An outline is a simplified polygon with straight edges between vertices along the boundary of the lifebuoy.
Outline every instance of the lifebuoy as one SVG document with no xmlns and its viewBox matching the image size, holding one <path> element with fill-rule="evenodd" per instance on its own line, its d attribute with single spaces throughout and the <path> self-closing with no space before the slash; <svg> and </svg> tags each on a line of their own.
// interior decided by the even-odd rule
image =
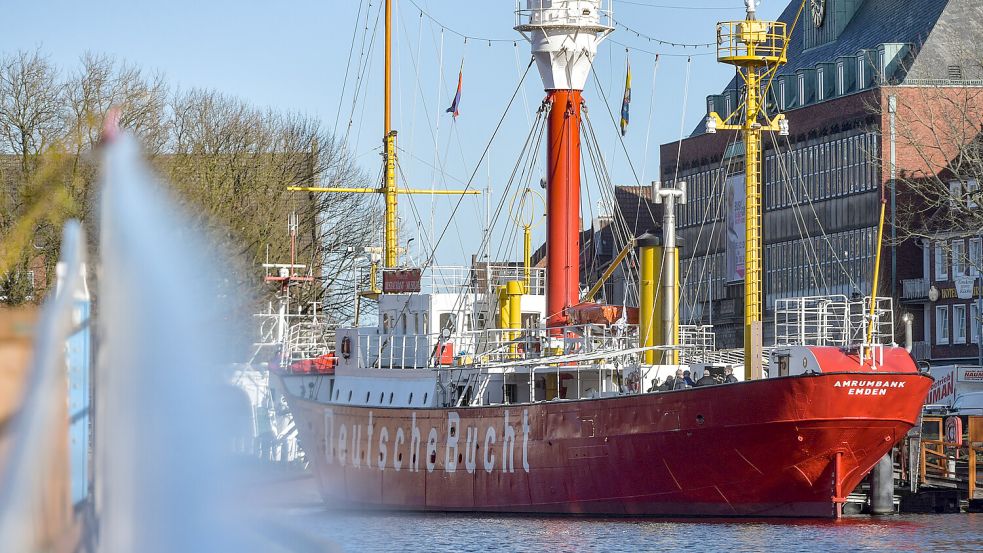
<svg viewBox="0 0 983 553">
<path fill-rule="evenodd" d="M 344 359 L 349 359 L 351 355 L 351 338 L 347 336 L 342 339 L 341 344 L 341 354 Z"/>
</svg>

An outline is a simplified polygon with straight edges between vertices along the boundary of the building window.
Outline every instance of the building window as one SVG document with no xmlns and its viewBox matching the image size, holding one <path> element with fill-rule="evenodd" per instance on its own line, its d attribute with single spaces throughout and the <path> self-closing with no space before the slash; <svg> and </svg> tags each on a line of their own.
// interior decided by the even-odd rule
<svg viewBox="0 0 983 553">
<path fill-rule="evenodd" d="M 953 344 L 965 344 L 967 340 L 967 305 L 953 305 Z"/>
<path fill-rule="evenodd" d="M 970 311 L 970 319 L 972 343 L 979 344 L 980 336 L 980 327 L 981 323 L 979 305 L 977 304 L 972 304 Z"/>
<path fill-rule="evenodd" d="M 867 58 L 865 54 L 861 53 L 858 57 L 857 64 L 857 88 L 862 89 L 866 88 L 867 83 L 865 77 L 865 67 L 867 62 Z"/>
<path fill-rule="evenodd" d="M 841 61 L 837 63 L 837 94 L 842 95 L 846 93 L 845 80 L 845 68 L 844 63 Z"/>
<path fill-rule="evenodd" d="M 822 67 L 817 69 L 817 102 L 820 102 L 824 100 L 824 71 Z"/>
<path fill-rule="evenodd" d="M 780 110 L 784 111 L 786 109 L 787 105 L 785 91 L 785 79 L 781 78 L 778 83 L 778 91 L 780 107 Z"/>
<path fill-rule="evenodd" d="M 805 76 L 800 74 L 798 77 L 798 105 L 802 106 L 807 103 L 805 87 Z"/>
<path fill-rule="evenodd" d="M 965 243 L 962 239 L 953 240 L 952 247 L 952 256 L 953 278 L 965 275 L 967 271 L 967 259 L 965 249 Z"/>
<path fill-rule="evenodd" d="M 948 281 L 948 275 L 949 257 L 946 244 L 945 242 L 935 242 L 935 273 L 937 281 Z"/>
<path fill-rule="evenodd" d="M 936 306 L 936 345 L 948 345 L 950 341 L 949 336 L 949 306 Z"/>
<path fill-rule="evenodd" d="M 974 238 L 969 241 L 969 270 L 971 275 L 979 275 L 981 267 L 980 264 L 983 259 L 983 240 L 980 238 Z"/>
</svg>

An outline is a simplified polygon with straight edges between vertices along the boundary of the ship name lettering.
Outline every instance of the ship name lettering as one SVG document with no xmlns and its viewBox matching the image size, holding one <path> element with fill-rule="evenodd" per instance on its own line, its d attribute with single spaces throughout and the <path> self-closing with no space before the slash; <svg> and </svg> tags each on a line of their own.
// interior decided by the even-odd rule
<svg viewBox="0 0 983 553">
<path fill-rule="evenodd" d="M 431 428 L 428 436 L 426 466 L 428 472 L 433 472 L 436 465 L 436 456 L 438 436 L 438 432 L 436 428 Z"/>
<path fill-rule="evenodd" d="M 448 434 L 445 455 L 445 460 L 444 467 L 446 472 L 451 473 L 456 472 L 457 466 L 460 416 L 455 412 L 448 412 Z"/>
<path fill-rule="evenodd" d="M 400 454 L 398 454 L 398 447 L 405 443 L 405 434 L 403 428 L 397 428 L 394 441 L 393 454 L 393 466 L 396 472 L 401 471 L 402 462 Z"/>
<path fill-rule="evenodd" d="M 340 422 L 331 408 L 324 411 L 323 446 L 325 463 L 356 468 L 377 468 L 383 472 L 391 461 L 391 468 L 399 473 L 403 466 L 403 453 L 409 455 L 407 466 L 411 472 L 419 472 L 422 441 L 422 428 L 417 423 L 417 414 L 412 412 L 409 429 L 397 426 L 393 434 L 387 425 L 376 426 L 373 411 L 368 413 L 366 424 L 353 424 L 351 420 L 346 423 Z M 424 448 L 426 470 L 431 473 L 441 465 L 447 474 L 456 473 L 461 463 L 468 474 L 474 474 L 478 466 L 481 434 L 481 428 L 476 425 L 463 425 L 459 412 L 451 411 L 447 414 L 447 436 L 442 438 L 439 426 L 430 426 Z M 505 410 L 501 433 L 493 422 L 484 429 L 484 453 L 479 456 L 486 473 L 491 474 L 499 462 L 502 473 L 515 473 L 516 447 L 521 445 L 521 467 L 524 472 L 530 473 L 529 450 L 530 421 L 527 409 L 522 412 L 521 423 L 510 424 L 514 413 Z M 437 458 L 441 445 L 445 448 L 442 462 Z M 377 451 L 377 459 L 373 460 L 373 451 Z M 467 432 L 462 441 L 461 432 Z M 849 385 L 848 380 L 841 385 Z M 860 391 L 850 391 L 859 395 Z"/>
<path fill-rule="evenodd" d="M 379 455 L 378 468 L 383 471 L 386 465 L 388 450 L 387 444 L 389 439 L 389 432 L 387 427 L 383 426 L 380 430 L 379 435 L 379 441 L 378 445 Z"/>
<path fill-rule="evenodd" d="M 494 467 L 495 457 L 490 444 L 494 444 L 496 440 L 496 432 L 494 426 L 489 426 L 486 432 L 485 439 L 484 468 L 487 473 L 491 473 Z"/>
</svg>

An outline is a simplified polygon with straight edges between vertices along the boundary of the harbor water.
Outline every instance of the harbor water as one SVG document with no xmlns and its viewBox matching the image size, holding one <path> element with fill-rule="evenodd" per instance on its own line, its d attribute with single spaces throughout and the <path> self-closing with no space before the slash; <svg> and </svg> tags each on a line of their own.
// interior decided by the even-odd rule
<svg viewBox="0 0 983 553">
<path fill-rule="evenodd" d="M 670 520 L 607 518 L 537 517 L 497 515 L 354 513 L 326 509 L 319 506 L 282 507 L 281 514 L 291 519 L 306 532 L 336 544 L 340 550 L 349 552 L 534 551 L 567 552 L 714 551 L 749 552 L 767 551 L 803 552 L 866 551 L 962 552 L 983 551 L 983 514 L 907 515 L 884 517 L 848 517 L 839 521 L 690 519 Z"/>
</svg>

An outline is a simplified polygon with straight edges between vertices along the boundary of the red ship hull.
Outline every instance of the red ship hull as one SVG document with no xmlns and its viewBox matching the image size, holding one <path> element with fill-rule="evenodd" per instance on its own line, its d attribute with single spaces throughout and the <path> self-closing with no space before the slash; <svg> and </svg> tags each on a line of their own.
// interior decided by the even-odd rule
<svg viewBox="0 0 983 553">
<path fill-rule="evenodd" d="M 673 516 L 740 516 L 835 517 L 837 507 L 871 469 L 914 425 L 932 379 L 914 371 L 891 373 L 852 372 L 805 375 L 612 398 L 470 408 L 390 409 L 325 404 L 292 398 L 292 406 L 325 501 L 330 505 L 401 510 Z"/>
</svg>

